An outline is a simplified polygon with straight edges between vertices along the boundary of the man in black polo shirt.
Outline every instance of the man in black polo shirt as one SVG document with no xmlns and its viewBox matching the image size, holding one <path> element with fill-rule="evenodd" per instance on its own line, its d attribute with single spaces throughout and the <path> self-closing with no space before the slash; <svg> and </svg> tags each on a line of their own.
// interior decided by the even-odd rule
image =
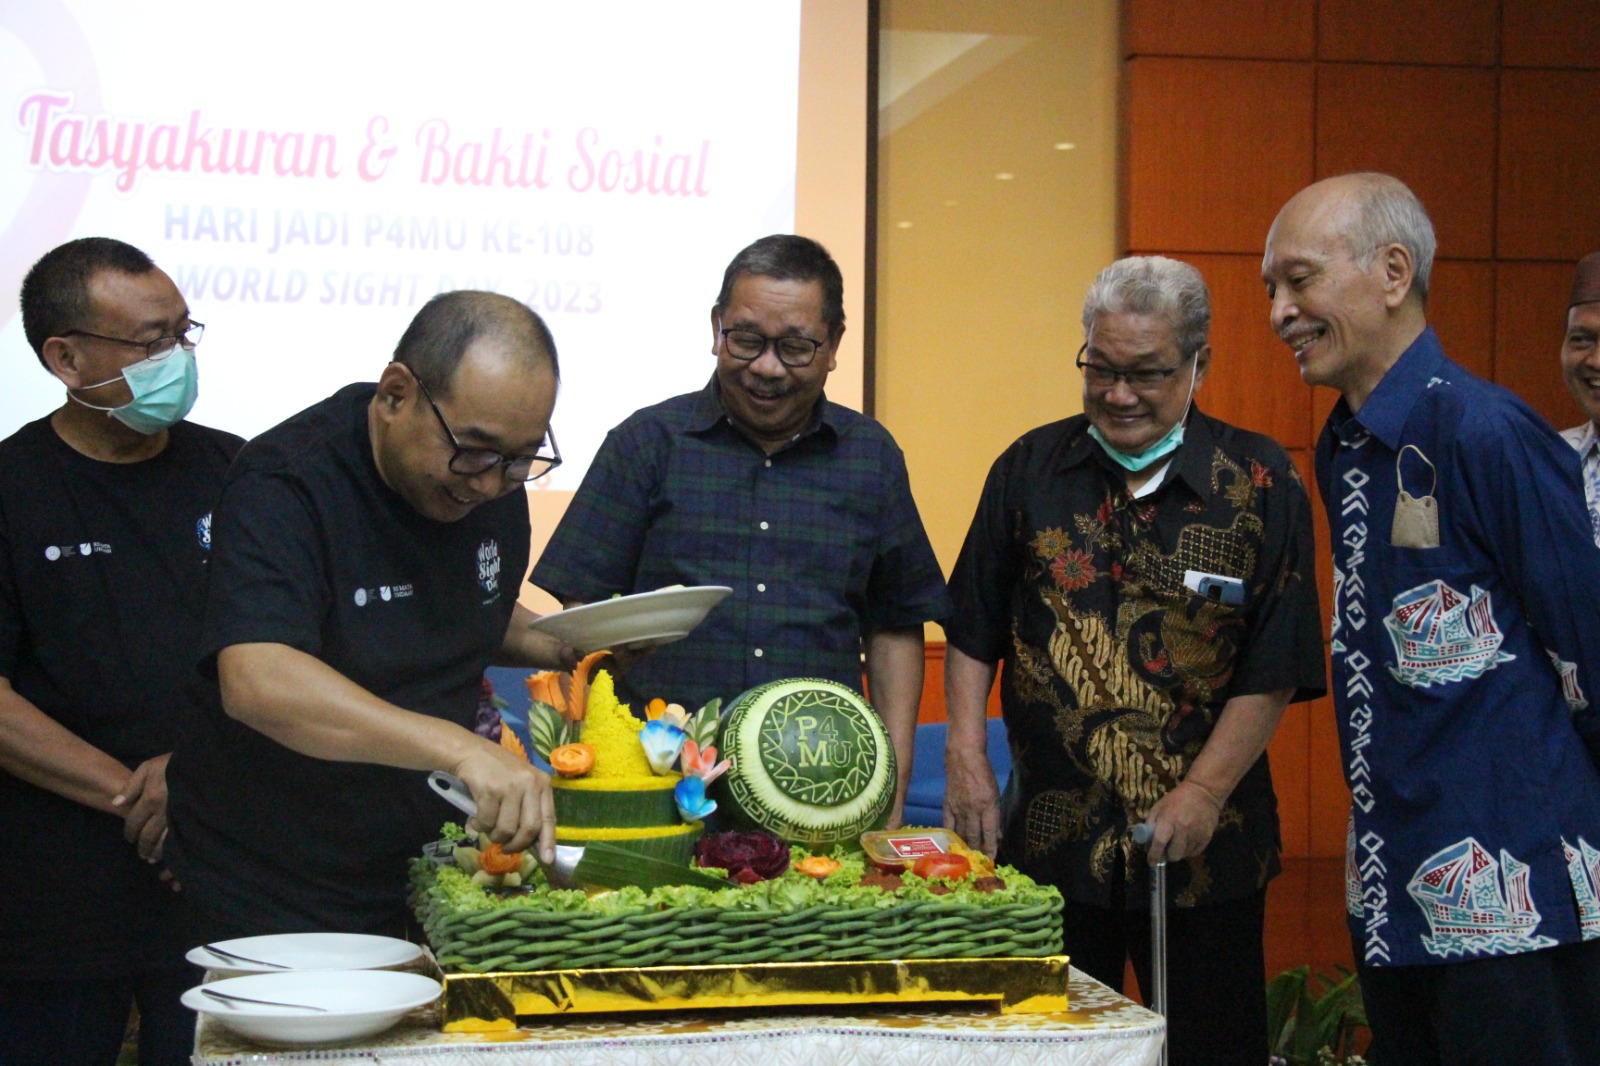
<svg viewBox="0 0 1600 1066">
<path fill-rule="evenodd" d="M 472 732 L 483 670 L 490 664 L 562 666 L 572 652 L 526 630 L 531 614 L 515 603 L 527 561 L 530 531 L 523 483 L 560 462 L 548 427 L 558 384 L 555 344 L 540 317 L 514 300 L 490 293 L 452 291 L 429 300 L 410 325 L 376 384 L 351 385 L 250 442 L 231 471 L 217 509 L 214 559 L 205 615 L 202 665 L 218 677 L 218 697 L 187 729 L 172 762 L 173 858 L 205 938 L 312 930 L 399 933 L 403 928 L 406 866 L 451 814 L 418 771 L 446 770 L 464 779 L 479 804 L 479 822 L 510 851 L 537 844 L 553 857 L 553 810 L 546 776 Z"/>
<path fill-rule="evenodd" d="M 1075 966 L 1117 988 L 1129 956 L 1148 991 L 1147 856 L 1131 839 L 1131 827 L 1147 821 L 1155 830 L 1148 859 L 1169 861 L 1174 908 L 1169 920 L 1171 1063 L 1258 1064 L 1267 1058 L 1262 932 L 1266 882 L 1278 872 L 1279 830 L 1265 748 L 1288 701 L 1322 695 L 1325 673 L 1308 496 L 1289 456 L 1272 440 L 1209 418 L 1191 406 L 1210 363 L 1208 294 L 1198 270 L 1172 259 L 1122 259 L 1099 274 L 1084 303 L 1084 414 L 1031 430 L 995 461 L 951 580 L 953 611 L 947 630 L 947 819 L 965 838 L 1064 893 L 1066 946 Z M 984 752 L 986 697 L 1003 659 L 1002 707 L 1015 763 L 1002 805 Z"/>
<path fill-rule="evenodd" d="M 22 286 L 23 329 L 40 362 L 67 388 L 64 405 L 0 442 L 0 849 L 0 1062 L 108 1065 L 116 1061 L 133 1002 L 141 1014 L 139 1061 L 147 1066 L 189 1062 L 195 1018 L 177 999 L 196 976 L 186 962 L 179 901 L 162 861 L 166 821 L 166 768 L 183 710 L 197 699 L 192 680 L 210 539 L 211 510 L 240 438 L 183 420 L 197 397 L 196 345 L 202 331 L 173 281 L 141 251 L 116 239 L 84 237 L 53 249 L 32 267 Z"/>
</svg>

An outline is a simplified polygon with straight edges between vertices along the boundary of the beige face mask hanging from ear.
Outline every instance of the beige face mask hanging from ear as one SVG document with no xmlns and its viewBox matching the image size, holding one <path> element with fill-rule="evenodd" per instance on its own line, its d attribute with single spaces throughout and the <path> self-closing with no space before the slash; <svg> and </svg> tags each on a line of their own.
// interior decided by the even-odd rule
<svg viewBox="0 0 1600 1066">
<path fill-rule="evenodd" d="M 1390 536 L 1392 546 L 1412 548 L 1435 548 L 1440 546 L 1437 502 L 1433 494 L 1437 487 L 1437 470 L 1424 453 L 1415 446 L 1407 444 L 1401 449 L 1396 461 L 1396 470 L 1398 490 Z M 1425 495 L 1414 497 L 1405 488 L 1401 463 L 1407 451 L 1415 452 L 1432 474 L 1432 485 Z"/>
</svg>

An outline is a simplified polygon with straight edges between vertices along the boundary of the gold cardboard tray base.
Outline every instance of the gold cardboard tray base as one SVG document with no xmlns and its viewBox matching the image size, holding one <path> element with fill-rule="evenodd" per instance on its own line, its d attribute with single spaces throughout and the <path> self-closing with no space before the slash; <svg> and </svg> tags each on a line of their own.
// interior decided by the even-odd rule
<svg viewBox="0 0 1600 1066">
<path fill-rule="evenodd" d="M 992 1001 L 1002 1013 L 1051 1013 L 1067 1011 L 1068 957 L 1062 955 L 1039 958 L 943 959 L 891 961 L 788 963 L 460 974 L 445 974 L 440 1018 L 445 1032 L 480 1032 L 516 1028 L 516 1017 L 579 1013 L 824 1005 L 853 1007 L 866 1004 Z"/>
</svg>

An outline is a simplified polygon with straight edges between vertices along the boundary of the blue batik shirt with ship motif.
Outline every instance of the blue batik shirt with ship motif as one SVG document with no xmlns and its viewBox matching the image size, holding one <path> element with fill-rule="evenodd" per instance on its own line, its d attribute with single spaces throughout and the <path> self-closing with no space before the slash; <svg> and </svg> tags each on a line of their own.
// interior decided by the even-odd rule
<svg viewBox="0 0 1600 1066">
<path fill-rule="evenodd" d="M 1522 400 L 1449 361 L 1429 328 L 1403 354 L 1355 415 L 1341 398 L 1317 445 L 1316 473 L 1330 522 L 1334 571 L 1332 638 L 1333 690 L 1346 778 L 1353 800 L 1347 847 L 1347 911 L 1358 958 L 1373 966 L 1440 964 L 1515 953 L 1600 937 L 1600 635 L 1594 606 L 1600 596 L 1600 551 L 1592 541 L 1576 454 Z"/>
</svg>

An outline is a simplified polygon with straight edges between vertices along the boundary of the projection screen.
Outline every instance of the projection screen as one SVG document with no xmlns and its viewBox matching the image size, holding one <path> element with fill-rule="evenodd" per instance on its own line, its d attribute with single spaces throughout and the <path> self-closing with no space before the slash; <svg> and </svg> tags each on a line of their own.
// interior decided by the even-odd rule
<svg viewBox="0 0 1600 1066">
<path fill-rule="evenodd" d="M 113 235 L 145 249 L 175 280 L 207 332 L 199 353 L 202 392 L 191 419 L 251 436 L 351 381 L 374 379 L 414 311 L 436 291 L 487 288 L 520 298 L 545 316 L 559 344 L 564 382 L 554 422 L 567 464 L 529 489 L 538 550 L 607 430 L 634 409 L 703 384 L 713 369 L 707 315 L 729 257 L 763 233 L 799 231 L 827 242 L 844 267 L 850 328 L 829 397 L 861 406 L 866 180 L 867 0 L 702 0 L 684 5 L 635 2 L 308 3 L 239 5 L 191 0 L 6 0 L 0 13 L 0 240 L 0 437 L 59 406 L 64 392 L 27 348 L 15 300 L 24 272 L 41 253 L 74 236 Z"/>
</svg>

